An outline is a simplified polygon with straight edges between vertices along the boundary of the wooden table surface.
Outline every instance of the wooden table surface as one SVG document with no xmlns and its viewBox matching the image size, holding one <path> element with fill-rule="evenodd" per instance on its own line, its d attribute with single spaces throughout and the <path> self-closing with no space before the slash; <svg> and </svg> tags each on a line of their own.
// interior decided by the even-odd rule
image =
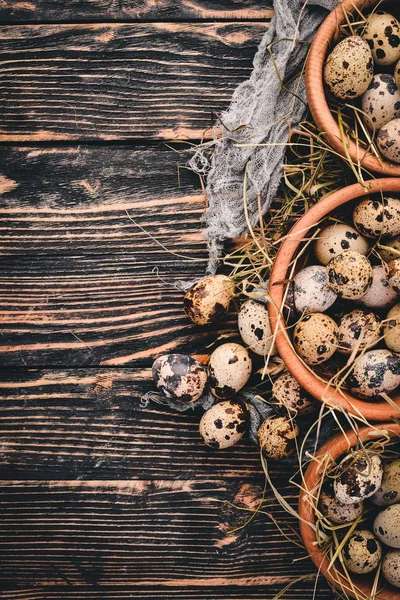
<svg viewBox="0 0 400 600">
<path fill-rule="evenodd" d="M 245 522 L 248 513 L 233 508 L 229 502 L 248 509 L 257 505 L 264 483 L 257 450 L 248 440 L 219 452 L 204 447 L 198 435 L 199 414 L 179 414 L 154 404 L 144 405 L 140 397 L 151 388 L 150 366 L 158 354 L 175 351 L 207 353 L 217 331 L 195 328 L 182 313 L 182 295 L 172 282 L 201 276 L 207 259 L 199 221 L 205 205 L 198 179 L 180 166 L 188 159 L 168 143 L 171 139 L 197 143 L 229 100 L 234 87 L 249 75 L 254 51 L 273 14 L 267 1 L 235 0 L 0 0 L 0 246 L 1 258 L 0 281 L 0 505 L 0 597 L 9 600 L 229 600 L 271 599 L 289 584 L 293 585 L 282 597 L 291 600 L 312 600 L 315 581 L 296 581 L 315 571 L 308 559 L 292 563 L 305 555 L 281 534 L 267 515 L 259 515 L 247 528 L 231 531 Z M 265 510 L 273 514 L 289 537 L 294 538 L 295 521 L 286 515 L 268 491 Z M 280 491 L 296 503 L 296 490 L 287 484 L 291 469 L 280 464 L 270 466 Z M 326 583 L 319 581 L 315 598 L 329 600 L 332 596 Z M 232 331 L 235 317 L 228 318 L 218 333 Z"/>
</svg>

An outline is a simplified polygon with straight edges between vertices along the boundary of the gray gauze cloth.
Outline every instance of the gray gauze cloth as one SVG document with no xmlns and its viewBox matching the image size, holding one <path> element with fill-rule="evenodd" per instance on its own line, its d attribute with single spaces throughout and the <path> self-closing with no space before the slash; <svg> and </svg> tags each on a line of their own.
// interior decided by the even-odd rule
<svg viewBox="0 0 400 600">
<path fill-rule="evenodd" d="M 338 0 L 274 0 L 274 17 L 258 48 L 254 61 L 254 68 L 249 79 L 238 86 L 233 95 L 230 106 L 221 116 L 219 124 L 222 130 L 222 137 L 197 149 L 189 164 L 194 171 L 207 177 L 206 191 L 208 206 L 204 219 L 210 256 L 208 272 L 214 273 L 221 253 L 224 240 L 240 236 L 247 228 L 244 207 L 244 194 L 243 185 L 245 173 L 247 177 L 246 196 L 249 219 L 252 226 L 256 225 L 259 217 L 257 196 L 261 194 L 261 204 L 263 215 L 269 207 L 278 189 L 285 154 L 285 145 L 288 140 L 288 124 L 294 127 L 301 121 L 307 111 L 304 78 L 297 74 L 302 73 L 309 44 L 318 26 L 330 10 L 337 6 Z M 213 151 L 210 165 L 208 157 L 211 147 Z"/>
</svg>

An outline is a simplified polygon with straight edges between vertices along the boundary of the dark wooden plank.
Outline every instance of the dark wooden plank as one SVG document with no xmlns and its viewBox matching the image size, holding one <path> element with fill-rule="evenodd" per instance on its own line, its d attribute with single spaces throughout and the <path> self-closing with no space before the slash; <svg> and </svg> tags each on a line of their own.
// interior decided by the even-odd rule
<svg viewBox="0 0 400 600">
<path fill-rule="evenodd" d="M 218 452 L 207 448 L 202 442 L 197 428 L 202 410 L 179 413 L 151 402 L 146 406 L 140 401 L 144 393 L 153 388 L 150 369 L 102 369 L 9 369 L 0 371 L 0 479 L 123 479 L 213 479 L 222 477 L 239 479 L 260 476 L 261 472 L 258 450 L 246 437 L 235 447 Z"/>
<path fill-rule="evenodd" d="M 126 252 L 137 256 L 147 254 L 150 262 L 157 265 L 157 255 L 166 254 L 153 238 L 174 252 L 194 257 L 205 257 L 205 245 L 199 222 L 206 206 L 198 177 L 186 169 L 179 169 L 188 159 L 188 155 L 179 154 L 163 145 L 144 147 L 75 145 L 70 147 L 46 148 L 0 147 L 0 254 L 47 254 L 51 255 L 73 253 L 98 254 Z"/>
<path fill-rule="evenodd" d="M 261 515 L 248 526 L 232 533 L 232 529 L 244 524 L 245 514 L 229 507 L 224 501 L 230 500 L 243 507 L 254 506 L 261 492 L 261 481 L 221 480 L 199 482 L 194 480 L 151 481 L 146 480 L 112 481 L 0 481 L 0 495 L 2 553 L 0 557 L 2 586 L 13 589 L 42 586 L 68 586 L 70 591 L 81 585 L 101 589 L 107 598 L 107 586 L 128 585 L 134 598 L 139 597 L 141 587 L 154 585 L 179 589 L 185 598 L 185 588 L 209 588 L 209 598 L 228 597 L 224 588 L 240 587 L 244 599 L 254 585 L 267 591 L 269 586 L 281 589 L 297 577 L 315 571 L 309 560 L 298 562 L 294 575 L 292 560 L 306 554 L 284 538 L 267 517 Z M 285 531 L 295 538 L 289 527 L 297 525 L 272 499 L 268 506 Z"/>
<path fill-rule="evenodd" d="M 171 261 L 169 255 L 159 255 L 154 262 L 134 256 L 111 255 L 102 257 L 75 256 L 54 258 L 42 257 L 11 257 L 3 259 L 0 274 L 0 364 L 25 366 L 48 365 L 86 366 L 91 365 L 122 365 L 149 364 L 159 353 L 177 351 L 193 351 L 193 339 L 196 339 L 196 353 L 207 353 L 207 346 L 215 340 L 218 334 L 234 331 L 234 316 L 214 327 L 197 327 L 190 323 L 182 309 L 183 293 L 172 286 L 177 279 L 187 280 L 203 274 L 204 264 L 200 262 Z M 152 271 L 159 268 L 160 278 Z"/>
<path fill-rule="evenodd" d="M 0 4 L 0 20 L 12 23 L 50 21 L 59 22 L 133 20 L 175 21 L 188 19 L 199 20 L 205 19 L 228 20 L 241 20 L 270 19 L 272 15 L 272 0 L 264 2 L 253 0 L 163 0 L 163 2 L 154 2 L 154 0 L 91 0 L 43 0 L 3 0 Z"/>
<path fill-rule="evenodd" d="M 265 30 L 267 23 L 174 23 L 142 24 L 41 25 L 0 27 L 0 68 L 1 72 L 0 95 L 1 124 L 0 141 L 150 139 L 200 139 L 213 120 L 212 113 L 226 107 L 236 86 L 249 75 L 256 46 Z"/>
</svg>

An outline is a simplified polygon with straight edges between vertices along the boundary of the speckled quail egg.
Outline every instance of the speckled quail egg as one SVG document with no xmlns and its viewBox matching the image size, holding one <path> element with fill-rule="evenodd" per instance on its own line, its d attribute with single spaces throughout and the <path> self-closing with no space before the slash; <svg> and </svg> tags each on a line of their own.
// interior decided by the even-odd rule
<svg viewBox="0 0 400 600">
<path fill-rule="evenodd" d="M 239 312 L 238 319 L 238 325 L 240 334 L 242 339 L 249 349 L 258 355 L 265 356 L 270 353 L 274 354 L 273 340 L 273 336 L 270 325 L 267 307 L 259 302 L 249 299 L 242 306 Z"/>
<path fill-rule="evenodd" d="M 382 506 L 388 506 L 396 503 L 400 501 L 400 459 L 397 459 L 390 461 L 383 464 L 383 478 L 380 487 L 370 499 L 375 505 Z"/>
<path fill-rule="evenodd" d="M 319 234 L 314 245 L 314 253 L 317 260 L 323 265 L 327 265 L 332 258 L 345 250 L 353 250 L 361 254 L 366 255 L 369 247 L 367 240 L 353 227 L 349 225 L 336 222 L 323 229 Z"/>
<path fill-rule="evenodd" d="M 171 354 L 167 355 L 163 355 L 156 359 L 152 367 L 152 375 L 157 388 L 168 398 L 184 402 L 191 402 L 195 403 L 201 396 L 207 382 L 207 371 L 205 367 L 190 356 L 182 354 Z"/>
<path fill-rule="evenodd" d="M 197 325 L 206 325 L 214 322 L 218 322 L 223 315 L 228 311 L 231 302 L 234 296 L 235 287 L 232 279 L 223 275 L 214 275 L 204 278 L 199 281 L 187 291 L 184 297 L 184 310 L 187 316 Z"/>
<path fill-rule="evenodd" d="M 354 531 L 347 543 L 344 546 L 342 555 L 344 563 L 348 570 L 356 574 L 366 574 L 372 572 L 378 567 L 382 557 L 382 549 L 381 545 L 372 532 L 363 529 Z"/>
<path fill-rule="evenodd" d="M 333 487 L 336 498 L 344 504 L 352 504 L 363 500 L 373 495 L 381 485 L 383 474 L 382 462 L 379 456 L 371 454 L 367 455 L 364 453 L 357 456 L 348 455 L 340 464 L 340 474 L 334 481 Z"/>
<path fill-rule="evenodd" d="M 368 17 L 367 24 L 362 38 L 366 40 L 371 50 L 375 64 L 380 65 L 392 65 L 400 59 L 400 25 L 398 21 L 393 15 L 382 10 L 377 10 Z"/>
<path fill-rule="evenodd" d="M 396 302 L 397 294 L 390 284 L 389 280 L 387 267 L 383 265 L 377 265 L 372 268 L 373 274 L 373 278 L 371 286 L 365 295 L 359 299 L 359 303 L 366 307 L 379 309 L 380 308 L 387 308 L 391 306 Z"/>
<path fill-rule="evenodd" d="M 381 542 L 392 548 L 400 548 L 400 504 L 394 504 L 389 506 L 377 515 L 375 519 L 373 528 L 375 534 Z"/>
<path fill-rule="evenodd" d="M 298 272 L 294 278 L 293 295 L 294 293 L 294 303 L 296 311 L 300 313 L 305 313 L 324 312 L 334 303 L 337 298 L 336 294 L 328 285 L 326 270 L 323 266 L 313 265 L 305 268 Z"/>
<path fill-rule="evenodd" d="M 393 76 L 389 74 L 375 74 L 368 89 L 362 96 L 362 109 L 364 113 L 366 123 L 369 129 L 374 130 L 378 130 L 391 120 L 400 117 L 400 91 L 396 84 Z"/>
<path fill-rule="evenodd" d="M 322 514 L 333 523 L 337 524 L 348 523 L 353 521 L 363 513 L 364 505 L 362 501 L 351 504 L 343 504 L 337 499 L 332 491 L 322 490 L 320 494 L 318 507 Z"/>
<path fill-rule="evenodd" d="M 356 347 L 358 353 L 366 348 L 375 346 L 379 341 L 381 329 L 381 319 L 373 313 L 360 309 L 356 309 L 343 315 L 340 320 L 339 324 L 338 339 L 338 352 L 350 355 Z"/>
<path fill-rule="evenodd" d="M 383 349 L 374 349 L 366 352 L 355 360 L 353 370 L 348 378 L 348 386 L 353 394 L 363 399 L 379 399 L 381 393 L 390 394 L 400 383 L 400 355 L 394 353 L 389 350 Z"/>
<path fill-rule="evenodd" d="M 334 96 L 341 99 L 352 99 L 361 96 L 367 89 L 371 81 L 373 74 L 373 60 L 371 51 L 367 42 L 358 36 L 351 36 L 342 40 L 329 55 L 326 61 L 324 71 L 324 80 L 327 85 Z"/>
<path fill-rule="evenodd" d="M 400 550 L 393 550 L 388 552 L 384 558 L 382 565 L 382 573 L 385 578 L 389 583 L 395 587 L 400 588 Z"/>
<path fill-rule="evenodd" d="M 295 440 L 299 433 L 299 429 L 296 423 L 291 419 L 285 416 L 277 416 L 265 419 L 259 428 L 257 433 L 259 444 L 268 458 L 278 460 L 286 458 L 293 454 L 295 450 Z"/>
<path fill-rule="evenodd" d="M 297 381 L 289 372 L 285 372 L 274 381 L 272 388 L 272 402 L 277 405 L 278 409 L 299 415 L 309 414 L 315 407 L 315 401 L 300 385 Z"/>
<path fill-rule="evenodd" d="M 400 258 L 400 236 L 392 239 L 381 240 L 378 246 L 378 251 L 380 256 L 384 261 L 389 262 L 397 258 Z"/>
<path fill-rule="evenodd" d="M 391 197 L 383 198 L 366 198 L 357 203 L 353 211 L 353 220 L 356 228 L 365 236 L 371 238 L 378 238 L 382 236 L 394 237 L 400 234 L 400 199 Z"/>
<path fill-rule="evenodd" d="M 400 353 L 400 303 L 393 306 L 386 316 L 385 321 L 383 332 L 384 338 L 385 343 L 388 348 L 394 352 Z"/>
<path fill-rule="evenodd" d="M 217 397 L 223 399 L 231 398 L 241 389 L 245 386 L 251 374 L 252 364 L 248 351 L 242 346 L 236 343 L 227 343 L 218 347 L 211 355 L 208 367 L 209 382 L 212 393 Z"/>
<path fill-rule="evenodd" d="M 200 434 L 207 445 L 212 448 L 221 449 L 229 447 L 238 442 L 243 436 L 247 430 L 249 419 L 248 409 L 245 405 L 237 401 L 231 400 L 215 404 L 204 413 L 200 421 L 199 428 Z"/>
<path fill-rule="evenodd" d="M 338 340 L 338 328 L 334 320 L 330 317 L 321 313 L 314 313 L 305 316 L 295 325 L 293 336 L 293 341 L 297 354 L 309 365 L 317 365 L 327 360 L 333 355 L 337 348 Z"/>
<path fill-rule="evenodd" d="M 400 163 L 400 118 L 396 118 L 391 120 L 380 129 L 376 137 L 376 141 L 378 148 L 383 156 L 393 163 Z"/>
<path fill-rule="evenodd" d="M 335 292 L 339 296 L 345 299 L 354 300 L 358 299 L 365 295 L 372 283 L 372 267 L 368 259 L 364 256 L 351 250 L 347 250 L 339 254 L 330 261 L 326 267 L 328 276 L 329 285 Z"/>
<path fill-rule="evenodd" d="M 389 280 L 390 284 L 395 291 L 400 295 L 400 258 L 392 260 L 388 263 L 389 273 Z"/>
</svg>

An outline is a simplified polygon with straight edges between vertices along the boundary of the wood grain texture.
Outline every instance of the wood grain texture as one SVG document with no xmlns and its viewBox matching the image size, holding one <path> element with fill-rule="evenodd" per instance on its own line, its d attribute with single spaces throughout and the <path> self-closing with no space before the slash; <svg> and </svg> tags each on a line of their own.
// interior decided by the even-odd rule
<svg viewBox="0 0 400 600">
<path fill-rule="evenodd" d="M 2 114 L 0 141 L 70 140 L 169 139 L 201 139 L 214 120 L 212 114 L 226 108 L 235 87 L 249 75 L 256 46 L 266 29 L 266 23 L 169 23 L 139 24 L 41 25 L 0 27 L 0 54 L 0 109 Z"/>
<path fill-rule="evenodd" d="M 195 20 L 213 19 L 222 20 L 235 20 L 270 19 L 272 15 L 272 0 L 264 2 L 253 0 L 166 0 L 156 2 L 152 0 L 71 0 L 67 2 L 63 0 L 3 0 L 0 4 L 0 20 L 12 23 L 49 21 L 60 22 L 92 21 L 137 20 L 173 21 L 190 19 Z"/>
<path fill-rule="evenodd" d="M 198 177 L 179 165 L 184 165 L 190 155 L 178 153 L 161 144 L 148 147 L 133 146 L 91 146 L 78 144 L 70 147 L 46 148 L 0 147 L 0 254 L 8 255 L 27 254 L 44 254 L 51 255 L 76 253 L 95 254 L 128 253 L 137 257 L 148 255 L 149 263 L 157 264 L 158 256 L 165 258 L 166 253 L 159 243 L 176 253 L 205 259 L 205 244 L 200 222 L 205 209 L 205 200 L 202 194 Z"/>
</svg>

